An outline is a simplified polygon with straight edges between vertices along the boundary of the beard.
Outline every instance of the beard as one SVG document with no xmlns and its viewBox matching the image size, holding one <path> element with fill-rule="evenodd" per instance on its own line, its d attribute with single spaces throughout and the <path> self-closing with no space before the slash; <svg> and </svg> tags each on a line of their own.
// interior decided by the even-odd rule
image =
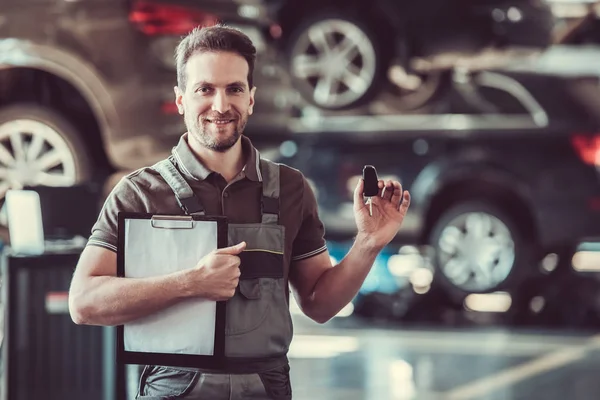
<svg viewBox="0 0 600 400">
<path fill-rule="evenodd" d="M 222 153 L 227 151 L 237 143 L 246 125 L 248 118 L 248 113 L 241 114 L 230 112 L 223 114 L 211 112 L 201 115 L 197 118 L 186 112 L 184 118 L 188 132 L 195 140 L 205 148 Z M 234 121 L 220 127 L 206 120 L 212 120 L 219 119 L 224 120 L 228 119 Z M 231 133 L 225 134 L 221 130 L 231 131 Z M 219 132 L 215 133 L 215 127 Z"/>
</svg>

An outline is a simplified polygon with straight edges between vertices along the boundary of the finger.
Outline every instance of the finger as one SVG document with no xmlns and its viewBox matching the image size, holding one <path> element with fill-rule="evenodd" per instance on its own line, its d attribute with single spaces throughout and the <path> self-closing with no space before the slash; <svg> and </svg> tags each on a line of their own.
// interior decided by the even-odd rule
<svg viewBox="0 0 600 400">
<path fill-rule="evenodd" d="M 383 180 L 379 180 L 378 183 L 378 187 L 379 189 L 377 197 L 381 197 L 383 193 L 385 186 L 385 182 Z"/>
<path fill-rule="evenodd" d="M 407 212 L 410 205 L 411 199 L 410 192 L 409 194 L 408 190 L 405 190 L 402 197 L 402 200 L 399 207 L 400 212 L 405 213 Z"/>
<path fill-rule="evenodd" d="M 238 266 L 238 268 L 234 268 L 230 275 L 231 281 L 235 281 L 238 280 L 241 275 L 241 270 Z"/>
<path fill-rule="evenodd" d="M 401 200 L 402 196 L 402 188 L 401 184 L 397 181 L 393 181 L 393 193 L 390 201 L 394 206 L 399 207 L 400 205 Z"/>
<path fill-rule="evenodd" d="M 242 241 L 242 242 L 236 245 L 224 248 L 220 248 L 215 251 L 215 254 L 222 254 L 237 255 L 241 253 L 246 247 L 246 242 Z"/>
<path fill-rule="evenodd" d="M 359 178 L 357 185 L 354 191 L 354 210 L 358 211 L 359 210 L 363 207 L 364 207 L 363 194 L 364 182 L 362 178 Z"/>
<path fill-rule="evenodd" d="M 387 180 L 389 181 L 385 182 L 385 186 L 382 192 L 382 198 L 386 200 L 390 200 L 393 194 L 393 184 L 391 180 Z"/>
</svg>

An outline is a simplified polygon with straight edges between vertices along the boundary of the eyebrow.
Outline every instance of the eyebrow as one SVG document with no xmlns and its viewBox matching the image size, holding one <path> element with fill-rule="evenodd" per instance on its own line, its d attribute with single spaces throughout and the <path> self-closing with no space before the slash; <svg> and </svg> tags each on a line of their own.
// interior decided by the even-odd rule
<svg viewBox="0 0 600 400">
<path fill-rule="evenodd" d="M 205 81 L 199 81 L 193 86 L 195 87 L 204 86 L 213 87 L 216 86 L 212 83 Z M 245 87 L 245 83 L 241 81 L 237 81 L 227 84 L 227 87 Z"/>
<path fill-rule="evenodd" d="M 228 85 L 226 86 L 230 87 L 235 86 L 239 86 L 244 87 L 245 85 L 245 83 L 240 81 L 236 81 L 236 82 L 231 83 Z"/>
</svg>

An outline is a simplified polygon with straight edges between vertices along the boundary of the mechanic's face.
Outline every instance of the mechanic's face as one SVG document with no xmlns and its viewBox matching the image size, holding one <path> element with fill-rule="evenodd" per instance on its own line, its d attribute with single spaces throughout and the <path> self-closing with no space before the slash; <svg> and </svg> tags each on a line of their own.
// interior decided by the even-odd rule
<svg viewBox="0 0 600 400">
<path fill-rule="evenodd" d="M 215 151 L 224 152 L 237 143 L 246 125 L 249 116 L 253 111 L 255 88 L 249 89 L 247 79 L 249 67 L 245 59 L 241 56 L 232 52 L 200 52 L 194 54 L 190 57 L 186 66 L 187 79 L 185 93 L 175 86 L 176 101 L 179 113 L 184 115 L 184 119 L 191 139 L 196 141 L 204 147 Z"/>
</svg>

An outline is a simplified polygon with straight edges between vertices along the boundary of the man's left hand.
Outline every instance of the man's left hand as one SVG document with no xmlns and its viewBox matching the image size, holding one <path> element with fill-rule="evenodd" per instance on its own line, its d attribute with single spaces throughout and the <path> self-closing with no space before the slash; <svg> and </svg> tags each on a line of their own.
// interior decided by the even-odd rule
<svg viewBox="0 0 600 400">
<path fill-rule="evenodd" d="M 403 192 L 401 184 L 397 181 L 389 181 L 378 180 L 379 193 L 371 198 L 373 211 L 372 216 L 369 213 L 369 206 L 363 197 L 364 180 L 360 178 L 354 193 L 354 210 L 358 231 L 357 237 L 361 237 L 367 240 L 369 244 L 376 248 L 381 249 L 384 247 L 395 237 L 401 226 L 410 204 L 410 195 L 408 191 Z"/>
</svg>

